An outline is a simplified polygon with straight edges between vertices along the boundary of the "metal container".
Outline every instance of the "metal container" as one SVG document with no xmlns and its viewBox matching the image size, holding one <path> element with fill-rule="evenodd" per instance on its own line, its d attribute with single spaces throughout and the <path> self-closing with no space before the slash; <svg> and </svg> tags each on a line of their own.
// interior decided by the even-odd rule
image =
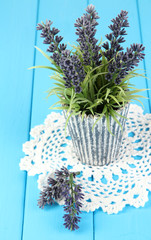
<svg viewBox="0 0 151 240">
<path fill-rule="evenodd" d="M 71 137 L 74 148 L 77 155 L 82 164 L 85 164 L 99 166 L 107 165 L 116 159 L 118 155 L 120 146 L 122 139 L 122 132 L 120 127 L 111 116 L 109 116 L 110 124 L 110 128 L 113 135 L 110 134 L 107 129 L 106 120 L 105 115 L 97 122 L 92 132 L 93 125 L 99 116 L 95 116 L 89 115 L 84 117 L 83 122 L 81 115 L 71 117 L 68 123 L 68 127 L 69 133 Z M 118 112 L 121 116 L 127 117 L 129 107 L 129 103 L 123 108 L 119 109 Z M 124 131 L 126 119 L 117 116 L 117 118 L 121 124 Z M 64 115 L 66 119 L 66 111 L 64 111 Z"/>
</svg>

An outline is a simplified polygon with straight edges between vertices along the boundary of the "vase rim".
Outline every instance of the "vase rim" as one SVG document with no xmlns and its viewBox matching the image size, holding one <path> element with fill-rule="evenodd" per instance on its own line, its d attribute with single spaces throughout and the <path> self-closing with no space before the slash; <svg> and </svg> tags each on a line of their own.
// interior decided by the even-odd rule
<svg viewBox="0 0 151 240">
<path fill-rule="evenodd" d="M 97 118 L 100 116 L 96 114 L 92 115 L 93 114 L 86 115 L 85 113 L 84 118 L 88 118 L 87 119 L 89 118 L 92 119 Z M 129 102 L 127 103 L 116 111 L 116 112 L 121 113 L 119 112 L 123 111 L 124 108 L 129 106 L 130 103 Z M 77 116 L 82 117 L 82 116 L 81 112 L 80 114 L 76 115 Z M 103 117 L 105 117 L 104 115 Z M 65 111 L 66 111 L 66 110 L 65 109 Z"/>
</svg>

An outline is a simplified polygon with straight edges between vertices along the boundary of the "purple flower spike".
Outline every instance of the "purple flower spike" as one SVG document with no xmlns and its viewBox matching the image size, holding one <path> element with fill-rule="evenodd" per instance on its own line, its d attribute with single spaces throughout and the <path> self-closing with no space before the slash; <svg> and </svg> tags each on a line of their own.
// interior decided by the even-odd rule
<svg viewBox="0 0 151 240">
<path fill-rule="evenodd" d="M 76 93 L 80 93 L 82 89 L 81 90 L 80 84 L 84 79 L 85 78 L 85 74 L 84 69 L 81 62 L 77 56 L 73 54 L 72 56 L 70 51 L 66 49 L 67 45 L 63 43 L 61 45 L 60 42 L 61 42 L 63 38 L 62 36 L 58 36 L 59 30 L 53 27 L 51 30 L 50 25 L 51 27 L 52 23 L 49 19 L 49 21 L 46 20 L 46 24 L 40 24 L 40 22 L 37 26 L 37 30 L 42 30 L 41 37 L 45 38 L 44 39 L 44 44 L 49 44 L 47 51 L 53 54 L 52 55 L 51 57 L 58 66 L 62 69 L 64 76 L 65 83 L 65 87 L 68 88 L 74 87 Z M 75 83 L 75 77 L 77 81 Z"/>
<path fill-rule="evenodd" d="M 37 30 L 41 30 L 41 37 L 44 38 L 43 44 L 49 44 L 47 51 L 52 53 L 52 54 L 51 58 L 55 61 L 58 66 L 60 62 L 61 52 L 65 50 L 67 46 L 64 44 L 60 44 L 61 40 L 62 41 L 63 38 L 64 37 L 56 35 L 60 32 L 57 28 L 51 28 L 51 26 L 53 22 L 46 20 L 46 21 L 45 25 L 44 23 L 40 24 L 40 22 L 37 26 Z M 56 56 L 57 53 L 57 58 Z"/>
<path fill-rule="evenodd" d="M 82 50 L 83 56 L 84 64 L 88 65 L 97 66 L 100 64 L 100 59 L 101 55 L 99 52 L 100 48 L 97 44 L 98 40 L 95 39 L 95 35 L 96 31 L 95 27 L 98 25 L 97 21 L 95 20 L 99 18 L 99 17 L 93 5 L 89 5 L 86 10 L 87 13 L 82 16 L 82 17 L 77 19 L 75 25 L 76 29 L 76 33 L 79 37 L 77 40 L 80 46 L 81 52 Z"/>
<path fill-rule="evenodd" d="M 138 63 L 143 59 L 145 54 L 143 52 L 145 49 L 142 44 L 132 44 L 129 49 L 128 47 L 126 52 L 123 52 L 123 48 L 120 44 L 124 42 L 125 42 L 125 40 L 123 36 L 127 34 L 125 30 L 126 27 L 129 27 L 128 18 L 128 12 L 122 10 L 120 14 L 114 19 L 112 19 L 112 24 L 108 27 L 110 28 L 112 32 L 111 33 L 106 35 L 106 38 L 110 41 L 110 45 L 107 41 L 102 46 L 105 50 L 103 53 L 109 62 L 110 61 L 108 65 L 108 72 L 110 72 L 105 75 L 105 79 L 109 81 L 112 81 L 113 75 L 116 74 L 116 77 L 114 78 L 115 84 L 120 84 L 121 80 L 122 79 L 136 66 L 138 66 Z"/>
<path fill-rule="evenodd" d="M 116 18 L 111 20 L 113 24 L 112 24 L 108 27 L 111 29 L 112 33 L 106 35 L 106 37 L 110 42 L 110 47 L 106 48 L 107 45 L 108 47 L 107 43 L 105 43 L 101 46 L 107 50 L 108 51 L 104 52 L 104 56 L 109 60 L 113 58 L 119 51 L 123 50 L 123 47 L 120 46 L 120 42 L 121 43 L 125 42 L 125 40 L 122 36 L 127 34 L 125 30 L 125 27 L 129 27 L 128 18 L 127 14 L 129 13 L 127 12 L 122 10 L 121 12 Z"/>
<path fill-rule="evenodd" d="M 79 214 L 81 213 L 80 208 L 82 207 L 82 203 L 81 202 L 83 198 L 82 187 L 79 185 L 74 184 L 74 180 L 78 174 L 81 174 L 78 172 L 74 172 L 70 173 L 67 168 L 63 167 L 59 170 L 56 170 L 55 175 L 55 179 L 48 177 L 48 184 L 43 190 L 40 194 L 40 198 L 38 201 L 38 206 L 43 209 L 46 204 L 52 205 L 55 201 L 64 199 L 65 203 L 64 207 L 64 211 L 66 212 L 63 218 L 64 218 L 64 226 L 70 230 L 75 230 L 79 228 L 77 223 L 81 221 L 80 220 Z"/>
<path fill-rule="evenodd" d="M 81 91 L 80 83 L 84 80 L 85 76 L 84 68 L 83 67 L 81 62 L 78 57 L 79 56 L 73 55 L 71 55 L 69 51 L 68 54 L 66 50 L 62 52 L 62 55 L 60 61 L 60 66 L 63 71 L 65 76 L 64 79 L 66 83 L 65 87 L 69 88 L 73 86 L 75 88 L 75 92 L 78 93 L 82 92 Z"/>
</svg>

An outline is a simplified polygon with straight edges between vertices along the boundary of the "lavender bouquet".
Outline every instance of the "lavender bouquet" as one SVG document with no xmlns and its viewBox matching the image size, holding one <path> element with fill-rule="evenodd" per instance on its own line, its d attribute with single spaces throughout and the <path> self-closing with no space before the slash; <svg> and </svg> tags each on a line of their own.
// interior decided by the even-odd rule
<svg viewBox="0 0 151 240">
<path fill-rule="evenodd" d="M 71 116 L 81 114 L 82 118 L 86 115 L 97 115 L 99 120 L 104 116 L 106 117 L 108 130 L 110 133 L 110 128 L 109 115 L 111 115 L 116 122 L 120 124 L 117 118 L 118 114 L 117 110 L 123 107 L 132 100 L 138 100 L 140 96 L 134 94 L 144 90 L 145 89 L 135 89 L 130 82 L 131 78 L 144 75 L 137 73 L 135 67 L 137 67 L 139 62 L 143 59 L 145 54 L 143 52 L 145 48 L 142 44 L 133 44 L 124 51 L 122 44 L 125 40 L 124 36 L 127 34 L 125 29 L 129 27 L 128 18 L 128 12 L 122 10 L 116 18 L 111 20 L 113 22 L 109 27 L 111 31 L 110 33 L 106 35 L 107 41 L 103 43 L 95 38 L 97 22 L 99 17 L 93 5 L 89 5 L 82 17 L 77 19 L 75 25 L 77 38 L 77 44 L 72 46 L 71 50 L 67 50 L 67 45 L 62 42 L 63 37 L 58 35 L 59 31 L 57 28 L 52 27 L 52 22 L 49 20 L 38 24 L 37 29 L 41 31 L 41 36 L 44 40 L 43 43 L 48 45 L 47 52 L 51 53 L 51 57 L 38 48 L 36 47 L 50 62 L 52 66 L 35 66 L 32 68 L 48 68 L 56 73 L 50 77 L 55 80 L 55 87 L 48 91 L 48 97 L 55 94 L 60 100 L 50 109 L 66 110 L 69 115 L 66 124 Z"/>
</svg>

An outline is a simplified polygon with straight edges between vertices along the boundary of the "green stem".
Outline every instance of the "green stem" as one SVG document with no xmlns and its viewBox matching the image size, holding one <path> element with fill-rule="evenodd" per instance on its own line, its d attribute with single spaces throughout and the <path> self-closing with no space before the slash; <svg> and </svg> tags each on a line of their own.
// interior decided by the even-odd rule
<svg viewBox="0 0 151 240">
<path fill-rule="evenodd" d="M 73 173 L 71 173 L 70 176 L 70 184 L 71 196 L 73 200 L 72 207 L 72 212 L 71 215 L 73 219 L 74 204 L 75 200 L 74 202 L 74 197 L 73 184 Z M 72 227 L 73 227 L 71 223 L 71 230 L 72 232 Z"/>
</svg>

